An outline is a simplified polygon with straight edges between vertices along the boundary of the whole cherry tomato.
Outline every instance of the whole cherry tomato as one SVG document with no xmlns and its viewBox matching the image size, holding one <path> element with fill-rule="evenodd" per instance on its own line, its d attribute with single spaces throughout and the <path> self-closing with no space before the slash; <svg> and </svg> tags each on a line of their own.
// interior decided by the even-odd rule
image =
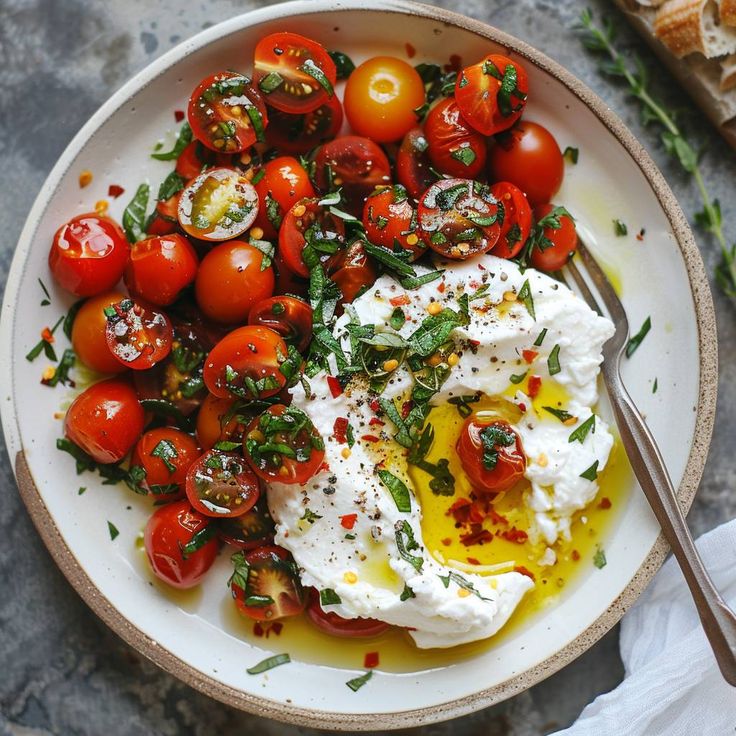
<svg viewBox="0 0 736 736">
<path fill-rule="evenodd" d="M 418 200 L 425 191 L 437 178 L 431 171 L 432 164 L 428 152 L 429 144 L 423 130 L 419 127 L 415 127 L 408 132 L 404 138 L 397 154 L 396 165 L 396 176 L 399 183 L 404 186 L 409 194 L 414 200 Z"/>
<path fill-rule="evenodd" d="M 178 226 L 178 209 L 180 197 L 179 191 L 167 199 L 157 201 L 153 215 L 149 222 L 147 222 L 147 234 L 153 236 L 158 236 L 167 235 L 175 232 Z"/>
<path fill-rule="evenodd" d="M 394 250 L 397 245 L 411 253 L 411 260 L 415 260 L 425 252 L 427 246 L 417 233 L 416 213 L 409 201 L 407 193 L 402 185 L 393 186 L 377 189 L 365 201 L 362 219 L 369 242 Z"/>
<path fill-rule="evenodd" d="M 289 296 L 275 296 L 263 300 L 254 305 L 250 312 L 248 320 L 249 324 L 267 327 L 279 334 L 287 344 L 291 344 L 303 353 L 308 347 L 312 337 L 312 310 L 309 304 L 301 299 Z"/>
<path fill-rule="evenodd" d="M 148 309 L 127 298 L 104 310 L 107 319 L 106 332 L 106 339 L 108 347 L 113 356 L 124 366 L 136 370 L 144 370 L 150 368 L 168 356 L 172 348 L 173 332 L 170 320 L 164 313 Z"/>
<path fill-rule="evenodd" d="M 498 241 L 493 250 L 494 255 L 505 258 L 513 258 L 519 253 L 527 241 L 531 231 L 532 217 L 531 208 L 525 195 L 519 188 L 508 182 L 499 182 L 491 186 L 491 194 L 503 206 L 503 218 Z"/>
<path fill-rule="evenodd" d="M 140 468 L 140 470 L 130 473 L 136 478 L 138 487 L 143 491 L 156 495 L 177 493 L 183 490 L 189 468 L 197 461 L 201 453 L 196 441 L 192 436 L 172 427 L 162 427 L 149 430 L 142 435 L 136 444 L 131 459 L 131 468 Z"/>
<path fill-rule="evenodd" d="M 97 372 L 114 374 L 124 371 L 125 367 L 112 354 L 107 346 L 106 332 L 107 318 L 105 314 L 105 309 L 125 299 L 124 293 L 116 291 L 112 291 L 87 299 L 79 310 L 74 320 L 71 335 L 72 347 L 78 359 L 87 367 Z"/>
<path fill-rule="evenodd" d="M 378 636 L 388 630 L 389 625 L 382 621 L 366 618 L 360 618 L 346 619 L 333 612 L 325 612 L 320 605 L 320 594 L 316 589 L 312 588 L 309 593 L 309 601 L 306 613 L 311 622 L 320 630 L 330 635 L 345 638 L 370 638 Z"/>
<path fill-rule="evenodd" d="M 239 441 L 242 436 L 243 426 L 235 416 L 239 413 L 235 408 L 236 399 L 232 398 L 221 398 L 208 394 L 204 400 L 197 415 L 196 426 L 196 438 L 203 450 L 209 450 L 219 441 Z"/>
<path fill-rule="evenodd" d="M 340 287 L 341 295 L 340 304 L 350 303 L 367 288 L 373 285 L 378 275 L 374 262 L 367 254 L 362 241 L 356 239 L 344 250 L 340 251 L 329 259 L 327 263 L 330 278 Z"/>
<path fill-rule="evenodd" d="M 537 228 L 542 227 L 541 238 L 537 239 L 531 251 L 530 257 L 531 265 L 539 270 L 551 272 L 561 269 L 568 261 L 577 249 L 578 239 L 575 225 L 573 219 L 565 212 L 548 203 L 535 208 L 534 213 L 537 224 Z"/>
</svg>

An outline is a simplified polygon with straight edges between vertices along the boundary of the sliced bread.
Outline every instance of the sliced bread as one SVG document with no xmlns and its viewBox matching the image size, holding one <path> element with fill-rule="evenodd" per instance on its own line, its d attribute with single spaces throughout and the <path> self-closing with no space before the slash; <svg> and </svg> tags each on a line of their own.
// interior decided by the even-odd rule
<svg viewBox="0 0 736 736">
<path fill-rule="evenodd" d="M 693 53 L 700 53 L 707 58 L 711 58 L 736 52 L 736 28 L 722 24 L 719 13 L 719 7 L 715 0 L 668 0 L 658 9 L 654 22 L 655 35 L 665 44 L 676 57 L 681 58 Z"/>
</svg>

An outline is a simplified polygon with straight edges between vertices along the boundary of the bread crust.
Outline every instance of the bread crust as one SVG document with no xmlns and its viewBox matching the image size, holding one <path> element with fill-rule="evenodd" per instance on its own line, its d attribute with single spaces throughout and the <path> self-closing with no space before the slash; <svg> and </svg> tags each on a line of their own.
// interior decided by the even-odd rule
<svg viewBox="0 0 736 736">
<path fill-rule="evenodd" d="M 654 33 L 670 50 L 678 59 L 693 53 L 699 53 L 708 58 L 720 56 L 736 52 L 736 32 L 734 28 L 721 23 L 718 16 L 719 10 L 714 0 L 667 0 L 658 10 L 653 23 Z"/>
<path fill-rule="evenodd" d="M 722 23 L 728 26 L 736 27 L 736 0 L 720 0 L 719 10 L 720 14 L 720 19 Z"/>
<path fill-rule="evenodd" d="M 736 88 L 736 54 L 733 54 L 720 61 L 721 68 L 720 89 L 723 92 Z"/>
</svg>

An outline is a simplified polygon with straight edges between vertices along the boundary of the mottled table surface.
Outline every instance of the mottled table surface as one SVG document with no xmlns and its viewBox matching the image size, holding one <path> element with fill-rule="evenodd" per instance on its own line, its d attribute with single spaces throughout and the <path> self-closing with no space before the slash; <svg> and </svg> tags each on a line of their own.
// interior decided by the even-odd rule
<svg viewBox="0 0 736 736">
<path fill-rule="evenodd" d="M 224 736 L 252 732 L 290 735 L 306 731 L 246 715 L 195 692 L 150 664 L 106 628 L 85 606 L 54 565 L 38 537 L 17 494 L 9 460 L 3 446 L 0 461 L 0 736 L 70 735 L 213 734 Z M 0 0 L 0 205 L 0 289 L 4 287 L 14 247 L 30 205 L 58 156 L 94 110 L 133 74 L 181 40 L 214 23 L 268 2 L 249 0 Z M 674 86 L 673 80 L 628 28 L 606 0 L 443 0 L 437 4 L 482 19 L 530 42 L 583 79 L 621 116 L 657 160 L 686 212 L 691 216 L 698 208 L 696 188 L 663 153 L 655 131 L 642 127 L 635 103 L 611 81 L 603 80 L 573 31 L 574 22 L 585 7 L 609 16 L 620 26 L 619 41 L 627 52 L 639 51 L 652 71 L 654 92 L 681 110 L 695 141 L 703 147 L 705 177 L 714 195 L 720 197 L 731 232 L 736 210 L 733 194 L 736 156 Z M 532 736 L 570 725 L 587 703 L 618 684 L 624 673 L 618 654 L 618 635 L 616 629 L 575 662 L 532 689 L 500 705 L 448 724 L 421 729 L 427 733 Z M 698 534 L 736 515 L 736 472 L 732 456 L 736 425 L 736 310 L 715 290 L 721 356 L 720 395 L 715 438 L 702 487 L 690 515 L 691 528 Z M 716 248 L 704 233 L 696 233 L 710 275 L 719 259 Z"/>
</svg>

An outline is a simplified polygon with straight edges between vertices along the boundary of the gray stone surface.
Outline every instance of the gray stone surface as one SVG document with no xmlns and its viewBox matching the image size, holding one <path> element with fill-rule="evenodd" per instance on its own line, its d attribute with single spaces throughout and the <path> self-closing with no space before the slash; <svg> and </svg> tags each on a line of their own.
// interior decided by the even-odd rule
<svg viewBox="0 0 736 736">
<path fill-rule="evenodd" d="M 252 731 L 289 735 L 307 731 L 246 715 L 206 698 L 163 673 L 124 644 L 87 609 L 55 567 L 34 530 L 16 492 L 9 459 L 3 448 L 0 458 L 0 541 L 0 736 L 37 736 L 49 734 L 91 736 L 240 734 Z M 0 288 L 4 288 L 13 248 L 34 197 L 59 154 L 88 117 L 126 79 L 181 40 L 207 26 L 267 2 L 225 0 L 0 0 L 0 221 Z M 732 234 L 736 208 L 733 193 L 736 157 L 674 84 L 670 76 L 646 50 L 606 0 L 445 0 L 435 3 L 487 21 L 522 38 L 549 54 L 589 84 L 629 125 L 658 162 L 687 213 L 699 208 L 694 186 L 663 153 L 655 131 L 641 127 L 636 106 L 616 84 L 599 76 L 594 62 L 581 48 L 571 26 L 586 5 L 621 25 L 620 42 L 628 52 L 639 51 L 652 73 L 655 93 L 680 108 L 695 141 L 704 147 L 704 169 L 708 186 L 724 205 L 724 220 Z M 534 736 L 568 725 L 595 696 L 614 687 L 623 676 L 615 630 L 574 663 L 531 690 L 496 707 L 451 723 L 422 729 L 423 733 Z M 733 445 L 736 434 L 736 316 L 733 305 L 716 292 L 721 354 L 720 395 L 716 434 L 702 487 L 689 519 L 698 534 L 735 515 Z M 710 275 L 718 260 L 717 249 L 707 236 L 698 232 L 701 248 Z"/>
</svg>

